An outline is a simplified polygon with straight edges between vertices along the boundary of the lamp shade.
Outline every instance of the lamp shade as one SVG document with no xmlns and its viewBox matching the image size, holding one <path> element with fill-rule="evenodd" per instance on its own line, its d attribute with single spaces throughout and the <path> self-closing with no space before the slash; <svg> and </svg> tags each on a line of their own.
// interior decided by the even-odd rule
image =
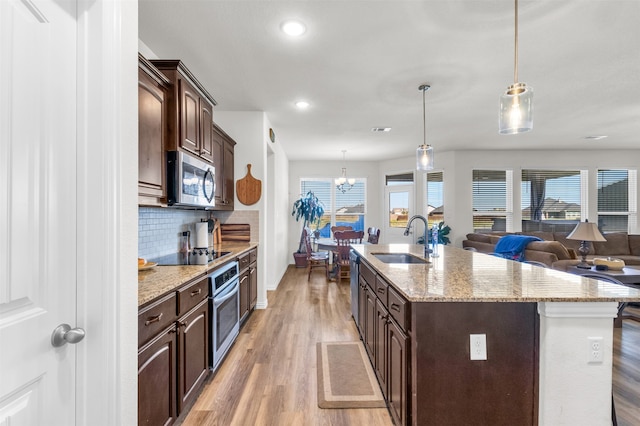
<svg viewBox="0 0 640 426">
<path fill-rule="evenodd" d="M 602 242 L 606 241 L 606 240 L 597 228 L 596 224 L 587 221 L 583 222 L 580 222 L 574 229 L 566 238 L 572 240 L 586 241 L 597 242 Z"/>
<path fill-rule="evenodd" d="M 423 144 L 418 147 L 416 153 L 416 166 L 417 170 L 426 171 L 434 169 L 433 162 L 433 149 L 431 145 Z"/>
<path fill-rule="evenodd" d="M 508 87 L 500 99 L 499 126 L 499 134 L 514 134 L 527 132 L 533 129 L 533 89 L 524 83 L 516 83 Z"/>
</svg>

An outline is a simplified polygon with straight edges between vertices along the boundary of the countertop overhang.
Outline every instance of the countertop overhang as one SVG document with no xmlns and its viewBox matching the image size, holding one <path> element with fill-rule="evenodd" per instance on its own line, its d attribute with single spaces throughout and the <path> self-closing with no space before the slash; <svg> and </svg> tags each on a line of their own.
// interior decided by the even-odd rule
<svg viewBox="0 0 640 426">
<path fill-rule="evenodd" d="M 251 242 L 249 243 L 223 243 L 214 247 L 218 251 L 230 251 L 231 253 L 206 265 L 188 265 L 166 266 L 157 266 L 152 269 L 138 272 L 138 306 L 140 307 L 171 291 L 176 289 L 194 279 L 200 277 L 206 276 L 210 271 L 223 264 L 235 259 L 240 255 L 258 246 L 258 243 Z"/>
<path fill-rule="evenodd" d="M 439 257 L 429 259 L 429 264 L 402 264 L 384 263 L 376 258 L 372 253 L 408 253 L 423 258 L 424 246 L 408 244 L 380 244 L 376 245 L 354 244 L 353 249 L 410 302 L 623 302 L 640 301 L 640 289 L 587 278 L 556 270 L 509 260 L 486 254 L 469 251 L 449 246 L 439 246 Z"/>
</svg>

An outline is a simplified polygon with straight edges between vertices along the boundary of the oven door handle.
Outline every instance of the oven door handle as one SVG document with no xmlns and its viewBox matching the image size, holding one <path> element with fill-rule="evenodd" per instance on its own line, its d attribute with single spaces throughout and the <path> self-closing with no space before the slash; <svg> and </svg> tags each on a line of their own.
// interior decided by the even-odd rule
<svg viewBox="0 0 640 426">
<path fill-rule="evenodd" d="M 235 278 L 235 282 L 227 287 L 226 289 L 217 295 L 216 294 L 213 298 L 214 305 L 218 306 L 235 295 L 239 286 L 239 280 Z"/>
</svg>

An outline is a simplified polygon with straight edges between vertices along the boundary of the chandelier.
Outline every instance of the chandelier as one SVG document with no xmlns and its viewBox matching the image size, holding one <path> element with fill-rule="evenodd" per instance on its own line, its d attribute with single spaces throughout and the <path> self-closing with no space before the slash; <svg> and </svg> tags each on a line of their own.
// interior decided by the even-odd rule
<svg viewBox="0 0 640 426">
<path fill-rule="evenodd" d="M 340 192 L 345 193 L 353 187 L 356 181 L 356 178 L 347 178 L 346 167 L 345 156 L 346 158 L 346 150 L 342 150 L 343 156 L 343 166 L 341 170 L 341 176 L 335 179 L 336 189 Z"/>
<path fill-rule="evenodd" d="M 518 0 L 515 0 L 515 23 L 514 54 L 514 83 L 508 87 L 506 91 L 500 98 L 499 125 L 499 134 L 516 134 L 530 131 L 533 127 L 533 88 L 523 83 L 518 82 Z"/>
</svg>

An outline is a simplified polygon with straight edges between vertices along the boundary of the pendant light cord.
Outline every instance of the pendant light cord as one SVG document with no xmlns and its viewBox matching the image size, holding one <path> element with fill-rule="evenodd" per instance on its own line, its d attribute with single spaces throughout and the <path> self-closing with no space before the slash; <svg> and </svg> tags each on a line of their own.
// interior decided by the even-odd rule
<svg viewBox="0 0 640 426">
<path fill-rule="evenodd" d="M 515 0 L 515 26 L 514 49 L 514 84 L 518 83 L 518 0 Z"/>
<path fill-rule="evenodd" d="M 426 87 L 424 87 L 422 88 L 423 94 L 423 145 L 426 145 L 426 116 L 425 97 Z"/>
</svg>

